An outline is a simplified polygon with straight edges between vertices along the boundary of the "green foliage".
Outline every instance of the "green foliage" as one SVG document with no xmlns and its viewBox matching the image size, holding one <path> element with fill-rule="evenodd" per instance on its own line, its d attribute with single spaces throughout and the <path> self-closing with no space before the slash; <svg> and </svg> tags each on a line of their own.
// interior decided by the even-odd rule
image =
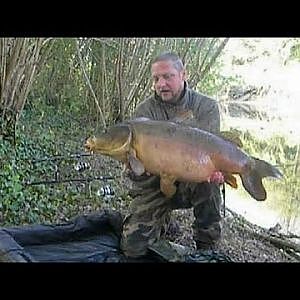
<svg viewBox="0 0 300 300">
<path fill-rule="evenodd" d="M 28 96 L 28 101 L 31 105 L 37 102 L 44 102 L 44 104 L 58 108 L 63 108 L 68 109 L 72 112 L 78 113 L 87 104 L 82 100 L 85 96 L 85 84 L 83 80 L 81 69 L 76 56 L 75 39 L 69 38 L 61 38 L 59 39 L 55 39 L 46 61 L 35 80 L 32 88 Z"/>
<path fill-rule="evenodd" d="M 60 111 L 42 102 L 37 102 L 31 107 L 27 107 L 23 112 L 16 134 L 16 145 L 15 149 L 7 140 L 0 140 L 0 222 L 1 226 L 37 223 L 51 223 L 63 221 L 87 211 L 94 211 L 107 204 L 102 196 L 97 196 L 95 192 L 104 183 L 97 181 L 90 184 L 94 192 L 90 195 L 86 185 L 70 183 L 27 185 L 28 182 L 51 181 L 55 179 L 56 168 L 58 164 L 57 160 L 39 161 L 48 157 L 58 156 L 65 156 L 66 159 L 59 161 L 59 170 L 62 179 L 75 178 L 82 178 L 86 176 L 75 173 L 74 164 L 79 160 L 68 158 L 70 154 L 83 152 L 83 144 L 86 138 L 95 132 L 95 123 L 91 125 L 86 121 L 73 118 L 65 111 Z M 93 170 L 89 177 L 114 174 L 110 170 L 110 165 L 106 165 L 106 170 Z M 127 196 L 120 192 L 120 188 L 115 186 L 114 190 L 118 191 L 118 201 L 115 203 L 116 207 L 123 207 L 128 201 L 123 202 L 119 200 Z M 96 157 L 91 157 L 90 162 L 96 161 Z"/>
<path fill-rule="evenodd" d="M 24 189 L 24 181 L 28 176 L 30 172 L 30 163 L 24 159 L 31 157 L 34 153 L 38 153 L 39 149 L 34 147 L 34 145 L 28 143 L 24 137 L 18 136 L 19 141 L 14 149 L 10 143 L 7 143 L 3 140 L 0 145 L 0 156 L 1 162 L 0 177 L 4 179 L 0 181 L 0 196 L 1 200 L 0 204 L 1 212 L 1 217 L 3 224 L 10 224 L 29 223 L 37 220 L 36 210 L 39 208 L 38 202 L 36 201 L 39 195 L 37 191 Z M 22 142 L 20 143 L 20 138 L 22 138 Z M 27 199 L 31 199 L 28 202 Z"/>
<path fill-rule="evenodd" d="M 243 143 L 243 150 L 252 156 L 265 160 L 278 167 L 284 175 L 284 178 L 280 180 L 265 180 L 264 184 L 268 193 L 269 205 L 275 209 L 280 210 L 282 214 L 288 218 L 299 214 L 300 210 L 299 196 L 300 192 L 300 178 L 294 172 L 295 159 L 297 150 L 297 146 L 290 146 L 284 136 L 275 135 L 266 140 L 261 140 L 252 135 L 249 131 L 247 131 L 241 134 L 241 139 Z"/>
<path fill-rule="evenodd" d="M 297 149 L 297 146 L 291 146 L 287 144 L 286 140 L 283 136 L 275 135 L 270 138 L 266 140 L 261 140 L 256 138 L 248 131 L 242 134 L 243 148 L 246 152 L 251 153 L 252 156 L 259 156 L 259 158 L 263 159 L 277 165 L 284 165 L 293 163 L 293 160 L 295 157 Z"/>
<path fill-rule="evenodd" d="M 0 175 L 1 179 L 0 184 L 0 222 L 5 225 L 10 224 L 20 224 L 38 222 L 47 222 L 55 215 L 61 206 L 65 205 L 65 199 L 58 195 L 59 190 L 54 189 L 48 194 L 45 186 L 26 186 L 26 181 L 40 180 L 41 176 L 54 173 L 54 166 L 51 164 L 35 164 L 31 161 L 38 158 L 42 158 L 46 156 L 57 155 L 60 151 L 56 142 L 56 134 L 55 132 L 62 122 L 61 116 L 52 112 L 52 118 L 54 122 L 46 124 L 43 116 L 37 111 L 33 112 L 24 110 L 23 115 L 23 123 L 21 122 L 16 133 L 16 147 L 5 140 L 1 140 L 0 145 Z M 73 200 L 73 196 L 69 195 L 65 197 Z"/>
<path fill-rule="evenodd" d="M 220 73 L 219 64 L 217 64 L 217 65 L 213 67 L 209 73 L 204 77 L 202 81 L 199 82 L 196 88 L 198 91 L 212 97 L 216 97 L 217 95 L 221 95 L 226 94 L 226 91 L 233 85 L 237 85 L 240 83 L 240 79 L 235 77 L 229 76 L 224 76 Z"/>
<path fill-rule="evenodd" d="M 300 43 L 298 40 L 298 43 L 296 43 L 291 47 L 290 52 L 290 59 L 296 59 L 294 60 L 300 61 Z"/>
<path fill-rule="evenodd" d="M 0 139 L 0 174 L 1 178 L 0 187 L 0 225 L 16 225 L 20 224 L 54 222 L 81 213 L 84 207 L 94 210 L 103 205 L 103 197 L 94 195 L 89 196 L 82 187 L 69 184 L 41 185 L 26 186 L 26 181 L 52 180 L 56 166 L 53 162 L 32 162 L 41 158 L 57 155 L 67 155 L 82 152 L 84 139 L 96 132 L 101 123 L 98 118 L 95 103 L 84 77 L 83 72 L 77 56 L 75 38 L 54 39 L 48 54 L 35 80 L 17 125 L 15 149 L 10 143 Z M 187 60 L 190 74 L 196 73 L 198 68 L 202 73 L 205 69 L 205 64 L 200 65 L 206 53 L 212 45 L 210 40 L 202 40 L 200 54 L 199 39 L 145 39 L 107 39 L 103 42 L 96 41 L 89 39 L 82 39 L 81 52 L 89 78 L 97 98 L 109 123 L 115 121 L 120 109 L 119 85 L 122 84 L 123 98 L 128 102 L 129 108 L 126 113 L 130 113 L 137 103 L 144 98 L 151 86 L 151 77 L 149 71 L 150 58 L 159 52 L 166 50 L 172 50 L 177 52 Z M 221 87 L 227 79 L 219 77 L 218 66 L 211 66 L 211 73 L 208 73 L 202 86 L 204 92 L 213 93 Z M 117 182 L 115 188 L 118 194 L 118 200 L 113 204 L 117 208 L 127 206 L 131 199 Z M 66 170 L 64 175 L 70 175 L 73 161 L 65 161 L 60 165 Z M 110 170 L 111 162 L 107 162 L 105 169 L 105 175 Z M 214 53 L 210 51 L 207 55 L 207 63 Z M 124 61 L 117 61 L 122 53 Z M 123 54 L 119 49 L 123 41 Z M 119 72 L 116 67 L 119 62 L 121 68 Z M 119 83 L 117 74 L 121 76 Z M 119 169 L 114 166 L 114 171 Z M 129 93 L 131 98 L 127 99 Z"/>
<path fill-rule="evenodd" d="M 4 140 L 2 141 L 0 151 L 1 162 L 0 175 L 2 179 L 0 184 L 1 212 L 1 216 L 3 224 L 14 224 L 38 222 L 46 222 L 49 217 L 56 213 L 60 205 L 64 205 L 63 199 L 58 201 L 59 197 L 55 197 L 57 194 L 54 189 L 51 194 L 52 198 L 48 197 L 46 189 L 43 185 L 39 186 L 25 187 L 26 181 L 40 180 L 41 174 L 53 174 L 54 169 L 52 164 L 37 165 L 33 166 L 32 160 L 49 155 L 55 155 L 59 153 L 55 142 L 55 135 L 51 127 L 43 126 L 45 124 L 32 128 L 29 135 L 25 134 L 24 130 L 17 131 L 16 147 L 15 148 Z M 30 122 L 35 121 L 33 117 Z M 58 121 L 55 123 L 59 126 Z"/>
</svg>

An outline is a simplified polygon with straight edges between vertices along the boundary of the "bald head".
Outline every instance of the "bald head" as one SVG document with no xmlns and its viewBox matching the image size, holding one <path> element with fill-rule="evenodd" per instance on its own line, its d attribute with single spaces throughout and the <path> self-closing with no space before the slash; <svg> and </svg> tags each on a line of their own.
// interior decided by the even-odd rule
<svg viewBox="0 0 300 300">
<path fill-rule="evenodd" d="M 157 62 L 164 61 L 168 61 L 172 62 L 173 67 L 178 71 L 182 71 L 184 68 L 183 62 L 182 61 L 180 57 L 176 54 L 172 52 L 164 52 L 162 53 L 153 59 L 152 64 L 152 65 Z"/>
</svg>

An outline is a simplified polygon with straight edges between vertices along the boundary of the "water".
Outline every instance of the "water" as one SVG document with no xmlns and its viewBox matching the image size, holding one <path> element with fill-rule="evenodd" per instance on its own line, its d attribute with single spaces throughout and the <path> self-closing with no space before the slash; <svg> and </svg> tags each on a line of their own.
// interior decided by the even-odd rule
<svg viewBox="0 0 300 300">
<path fill-rule="evenodd" d="M 226 111 L 222 112 L 222 125 L 226 128 L 232 127 L 243 131 L 248 130 L 254 135 L 260 139 L 266 140 L 274 134 L 284 136 L 288 144 L 293 145 L 299 145 L 300 125 L 299 121 L 300 117 L 300 87 L 299 83 L 300 73 L 300 61 L 288 59 L 292 45 L 288 38 L 231 38 L 225 48 L 222 55 L 224 64 L 221 73 L 225 76 L 237 77 L 241 79 L 241 87 L 249 85 L 255 86 L 258 88 L 263 87 L 266 93 L 261 95 L 261 99 L 252 99 L 246 103 L 253 102 L 254 108 L 267 114 L 268 118 L 260 120 L 255 119 L 251 120 L 242 116 L 235 118 L 226 115 Z M 282 233 L 291 232 L 300 236 L 300 212 L 298 212 L 298 217 L 293 219 L 287 224 L 287 218 L 281 215 L 281 212 L 270 209 L 270 205 L 271 197 L 263 202 L 259 202 L 251 198 L 243 189 L 240 184 L 239 191 L 231 189 L 230 187 L 226 188 L 226 203 L 229 208 L 245 217 L 249 221 L 262 227 L 269 228 L 275 226 L 278 222 L 282 227 Z M 293 195 L 284 195 L 281 202 L 284 202 Z M 245 63 L 240 64 L 232 63 L 237 59 L 241 59 Z"/>
<path fill-rule="evenodd" d="M 232 189 L 229 186 L 226 190 L 226 205 L 228 208 L 241 215 L 247 220 L 252 223 L 267 229 L 273 227 L 277 224 L 280 224 L 282 228 L 280 232 L 285 234 L 292 233 L 300 236 L 300 217 L 293 219 L 288 229 L 286 220 L 280 213 L 270 209 L 267 202 L 271 200 L 269 198 L 265 201 L 257 201 L 247 195 L 243 196 L 240 191 Z"/>
</svg>

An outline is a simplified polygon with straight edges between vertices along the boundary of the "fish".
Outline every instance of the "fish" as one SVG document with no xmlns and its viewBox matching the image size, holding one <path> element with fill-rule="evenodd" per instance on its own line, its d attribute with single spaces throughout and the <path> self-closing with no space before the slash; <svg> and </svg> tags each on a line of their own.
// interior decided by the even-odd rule
<svg viewBox="0 0 300 300">
<path fill-rule="evenodd" d="M 182 126 L 179 122 L 151 120 L 146 118 L 137 118 L 113 125 L 103 131 L 96 136 L 92 136 L 87 139 L 84 145 L 85 150 L 97 154 L 108 156 L 123 163 L 127 167 L 139 176 L 145 173 L 160 176 L 160 190 L 167 198 L 171 198 L 176 192 L 176 181 L 183 182 L 215 182 L 220 183 L 222 180 L 233 187 L 237 187 L 235 175 L 239 175 L 244 188 L 256 201 L 264 201 L 268 196 L 261 180 L 266 177 L 282 178 L 283 175 L 278 168 L 263 160 L 254 157 L 244 152 L 238 144 L 228 138 L 198 128 L 187 126 Z"/>
</svg>

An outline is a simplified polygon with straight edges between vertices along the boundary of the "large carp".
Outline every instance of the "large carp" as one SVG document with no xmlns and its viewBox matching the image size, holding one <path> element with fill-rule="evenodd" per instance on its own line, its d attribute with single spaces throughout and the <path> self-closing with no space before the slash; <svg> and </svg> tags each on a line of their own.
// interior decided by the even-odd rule
<svg viewBox="0 0 300 300">
<path fill-rule="evenodd" d="M 200 129 L 181 125 L 168 121 L 158 121 L 141 118 L 112 126 L 96 137 L 89 137 L 85 144 L 86 150 L 111 157 L 122 162 L 136 174 L 140 175 L 146 172 L 160 177 L 160 189 L 168 198 L 172 197 L 176 191 L 175 181 L 192 182 L 215 181 L 221 173 L 225 181 L 233 187 L 237 186 L 233 174 L 239 174 L 243 185 L 250 195 L 257 200 L 266 200 L 266 192 L 261 179 L 267 176 L 281 179 L 282 175 L 278 169 L 267 162 L 250 156 L 241 150 L 236 144 L 216 135 Z"/>
</svg>

